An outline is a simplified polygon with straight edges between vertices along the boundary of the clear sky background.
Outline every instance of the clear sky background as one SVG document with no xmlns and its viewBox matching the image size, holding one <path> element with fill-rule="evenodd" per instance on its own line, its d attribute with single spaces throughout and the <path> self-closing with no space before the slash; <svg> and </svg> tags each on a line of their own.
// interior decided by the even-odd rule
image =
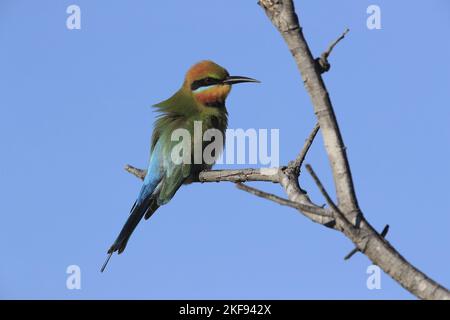
<svg viewBox="0 0 450 320">
<path fill-rule="evenodd" d="M 226 67 L 233 74 L 250 76 L 263 81 L 260 85 L 238 85 L 228 98 L 229 128 L 280 128 L 280 163 L 286 163 L 295 157 L 315 122 L 311 104 L 287 47 L 255 1 L 196 1 L 42 1 L 0 0 L 0 244 L 0 298 L 56 298 L 60 299 L 99 298 L 251 298 L 260 299 L 339 298 L 396 299 L 413 297 L 383 273 L 380 290 L 368 290 L 366 269 L 372 263 L 360 253 L 347 262 L 342 259 L 353 247 L 341 234 L 313 223 L 293 210 L 251 196 L 226 183 L 183 186 L 170 203 L 138 227 L 123 255 L 113 257 L 105 274 L 99 272 L 107 250 L 119 232 L 140 189 L 140 182 L 122 169 L 126 163 L 146 167 L 154 113 L 150 106 L 170 96 L 181 85 L 185 71 L 198 60 L 211 59 Z M 332 70 L 324 76 L 343 133 L 361 207 L 369 221 L 379 230 L 390 223 L 389 241 L 417 267 L 442 284 L 450 287 L 450 187 L 450 62 L 450 4 L 447 0 L 421 1 L 295 1 L 306 37 L 315 55 L 319 55 L 347 26 L 352 30 L 331 54 Z M 332 193 L 334 188 L 321 137 L 317 138 L 307 158 Z M 82 30 L 66 29 L 66 9 L 71 3 L 81 6 Z M 382 30 L 367 30 L 366 9 L 371 3 L 381 6 Z M 73 264 L 81 266 L 81 290 L 66 289 L 66 267 Z M 325 202 L 305 171 L 301 182 L 315 202 Z M 279 185 L 253 184 L 282 195 Z M 230 168 L 239 166 L 221 165 L 216 168 Z"/>
</svg>

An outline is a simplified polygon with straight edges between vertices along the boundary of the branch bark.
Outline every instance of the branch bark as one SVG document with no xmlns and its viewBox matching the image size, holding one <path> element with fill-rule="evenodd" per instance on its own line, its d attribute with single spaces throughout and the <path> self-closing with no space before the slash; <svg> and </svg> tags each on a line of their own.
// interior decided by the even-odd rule
<svg viewBox="0 0 450 320">
<path fill-rule="evenodd" d="M 258 181 L 263 181 L 277 183 L 279 182 L 278 168 L 262 168 L 258 169 L 248 168 L 249 169 L 229 170 L 214 170 L 202 171 L 196 178 L 194 182 L 218 182 L 225 181 L 239 183 L 239 182 Z M 125 170 L 130 173 L 142 180 L 144 180 L 145 176 L 147 172 L 146 170 L 136 168 L 130 165 L 126 165 Z"/>
</svg>

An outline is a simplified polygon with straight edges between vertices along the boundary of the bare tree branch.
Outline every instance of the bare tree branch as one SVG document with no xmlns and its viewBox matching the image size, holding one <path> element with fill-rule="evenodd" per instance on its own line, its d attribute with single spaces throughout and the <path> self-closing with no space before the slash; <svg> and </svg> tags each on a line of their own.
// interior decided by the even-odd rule
<svg viewBox="0 0 450 320">
<path fill-rule="evenodd" d="M 295 208 L 312 221 L 341 232 L 355 244 L 355 248 L 347 257 L 359 251 L 366 255 L 372 262 L 381 268 L 408 291 L 420 298 L 427 299 L 450 299 L 450 292 L 444 287 L 428 277 L 412 265 L 396 251 L 384 237 L 388 231 L 386 227 L 380 235 L 364 218 L 358 205 L 344 144 L 329 96 L 321 75 L 325 71 L 329 69 L 328 57 L 337 43 L 346 36 L 348 29 L 335 41 L 328 48 L 319 59 L 314 59 L 305 39 L 291 0 L 260 0 L 259 3 L 269 18 L 282 35 L 296 62 L 307 91 L 310 96 L 318 121 L 297 158 L 286 167 L 266 169 L 212 170 L 202 172 L 192 182 L 214 182 L 225 181 L 238 183 L 238 188 L 259 197 L 287 206 Z M 317 185 L 331 207 L 324 208 L 312 202 L 305 191 L 300 188 L 299 183 L 300 168 L 320 126 L 325 146 L 331 167 L 338 201 L 337 206 L 333 201 L 310 166 L 308 167 Z M 247 186 L 240 182 L 261 181 L 280 183 L 289 199 L 284 198 Z M 129 166 L 124 169 L 141 179 L 145 179 L 146 171 Z"/>
<path fill-rule="evenodd" d="M 333 42 L 330 45 L 327 49 L 327 50 L 323 52 L 320 58 L 316 59 L 316 60 L 319 65 L 321 73 L 328 72 L 331 66 L 329 62 L 328 63 L 328 58 L 335 46 L 342 40 L 343 40 L 346 35 L 349 31 L 348 27 L 342 35 Z"/>
<path fill-rule="evenodd" d="M 344 260 L 348 260 L 355 254 L 360 251 L 358 248 L 355 248 L 344 257 Z M 389 229 L 389 225 L 386 225 L 384 229 L 382 231 L 380 235 L 381 235 L 384 239 L 387 234 Z"/>
<path fill-rule="evenodd" d="M 296 177 L 290 173 L 285 173 L 284 170 L 280 169 L 280 183 L 287 195 L 290 200 L 297 203 L 322 209 L 323 210 L 328 211 L 328 213 L 320 215 L 317 215 L 311 212 L 306 211 L 302 211 L 304 215 L 310 219 L 314 222 L 321 224 L 330 228 L 335 228 L 336 224 L 333 214 L 329 209 L 325 209 L 315 204 L 311 201 L 307 195 L 299 186 L 297 177 Z"/>
<path fill-rule="evenodd" d="M 265 193 L 269 196 L 263 196 L 264 192 L 239 183 L 248 181 L 279 182 L 282 176 L 284 180 L 286 176 L 282 170 L 285 168 L 262 168 L 260 169 L 221 170 L 216 170 L 202 171 L 194 182 L 232 182 L 239 184 L 238 188 L 256 195 L 279 203 L 288 206 L 295 208 L 313 221 L 330 227 L 334 225 L 334 219 L 331 211 L 323 208 L 312 203 L 304 193 L 296 194 L 299 190 L 290 192 L 291 196 L 299 201 L 295 202 L 281 198 L 275 199 L 276 195 L 272 195 Z M 147 171 L 145 170 L 136 168 L 130 165 L 126 165 L 125 170 L 140 179 L 144 179 Z M 286 184 L 296 184 L 291 181 Z M 293 186 L 288 190 L 295 190 Z"/>
<path fill-rule="evenodd" d="M 308 212 L 312 214 L 324 217 L 333 217 L 330 213 L 322 208 L 315 206 L 308 205 L 302 204 L 285 199 L 270 193 L 265 192 L 261 190 L 251 187 L 242 183 L 236 183 L 237 188 L 259 197 L 275 202 L 281 205 L 288 206 L 299 210 L 304 212 Z"/>
<path fill-rule="evenodd" d="M 304 37 L 292 0 L 260 0 L 259 4 L 264 10 L 268 17 L 281 34 L 294 58 L 312 102 L 321 130 L 325 146 L 331 167 L 338 200 L 337 206 L 348 221 L 357 222 L 358 228 L 343 228 L 342 232 L 355 243 L 356 248 L 367 256 L 374 264 L 378 265 L 397 282 L 410 292 L 420 298 L 427 299 L 450 299 L 450 293 L 447 289 L 428 277 L 413 266 L 394 249 L 363 217 L 357 201 L 346 151 L 329 95 L 321 75 L 323 70 L 317 67 L 318 63 L 314 58 Z M 304 203 L 306 195 L 288 173 L 280 176 L 280 183 L 284 188 L 290 200 L 295 202 Z M 327 51 L 331 52 L 335 44 L 332 44 Z M 335 42 L 340 41 L 346 33 Z"/>
<path fill-rule="evenodd" d="M 277 183 L 279 182 L 278 168 L 264 168 L 256 169 L 248 168 L 250 169 L 228 170 L 212 170 L 202 171 L 199 175 L 194 182 L 216 182 L 225 181 L 232 182 L 263 181 Z M 136 168 L 130 165 L 126 165 L 125 170 L 130 173 L 142 180 L 144 179 L 147 172 L 146 170 Z"/>
<path fill-rule="evenodd" d="M 142 169 L 139 169 L 127 164 L 125 167 L 125 170 L 130 173 L 134 175 L 139 178 L 139 179 L 144 180 L 145 177 L 147 173 L 147 171 Z"/>
<path fill-rule="evenodd" d="M 256 181 L 279 182 L 278 168 L 262 168 L 260 169 L 251 169 L 229 170 L 214 170 L 202 171 L 199 175 L 199 182 L 217 182 L 221 181 L 238 182 Z"/>
<path fill-rule="evenodd" d="M 335 214 L 336 217 L 339 217 L 346 226 L 347 227 L 351 226 L 351 225 L 344 215 L 336 205 L 327 192 L 320 180 L 314 171 L 311 165 L 307 164 L 306 167 L 308 171 L 312 177 L 318 188 L 326 200 L 328 204 L 332 209 Z"/>
<path fill-rule="evenodd" d="M 292 168 L 294 174 L 298 177 L 300 173 L 301 167 L 306 157 L 306 155 L 310 148 L 320 128 L 320 127 L 319 123 L 316 123 L 316 124 L 309 136 L 305 141 L 305 143 L 301 151 L 295 160 L 288 165 L 288 168 Z"/>
<path fill-rule="evenodd" d="M 289 200 L 280 197 L 270 193 L 268 193 L 253 187 L 251 187 L 242 183 L 236 183 L 236 187 L 241 190 L 245 191 L 256 196 L 269 200 L 284 206 L 288 206 L 293 208 L 298 209 L 298 204 Z"/>
<path fill-rule="evenodd" d="M 309 48 L 305 39 L 296 14 L 292 0 L 260 0 L 259 3 L 265 11 L 267 15 L 274 25 L 280 32 L 293 56 L 299 70 L 302 76 L 305 87 L 311 98 L 320 126 L 326 149 L 333 172 L 338 201 L 338 205 L 344 214 L 351 215 L 355 218 L 360 211 L 358 205 L 353 185 L 349 164 L 347 158 L 343 141 L 339 129 L 328 92 L 322 79 L 321 74 L 317 69 L 317 64 Z"/>
</svg>

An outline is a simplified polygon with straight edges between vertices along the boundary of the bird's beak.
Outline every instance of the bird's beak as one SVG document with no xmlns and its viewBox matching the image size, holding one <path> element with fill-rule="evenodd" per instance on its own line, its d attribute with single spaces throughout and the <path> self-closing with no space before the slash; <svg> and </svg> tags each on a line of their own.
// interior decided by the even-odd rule
<svg viewBox="0 0 450 320">
<path fill-rule="evenodd" d="M 259 83 L 261 82 L 257 80 L 252 78 L 241 76 L 228 76 L 223 82 L 223 84 L 228 84 L 230 85 L 239 83 L 250 82 Z"/>
</svg>

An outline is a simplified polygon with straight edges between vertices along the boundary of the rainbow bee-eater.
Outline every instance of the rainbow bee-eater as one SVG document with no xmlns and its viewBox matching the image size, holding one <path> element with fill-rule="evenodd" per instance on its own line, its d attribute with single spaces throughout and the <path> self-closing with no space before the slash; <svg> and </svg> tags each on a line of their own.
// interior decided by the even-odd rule
<svg viewBox="0 0 450 320">
<path fill-rule="evenodd" d="M 131 210 L 129 217 L 115 241 L 108 251 L 108 257 L 101 270 L 103 272 L 112 254 L 117 251 L 119 255 L 123 252 L 132 233 L 142 218 L 148 219 L 161 206 L 169 202 L 181 185 L 192 181 L 201 171 L 212 167 L 212 163 L 203 161 L 172 161 L 172 150 L 177 142 L 172 140 L 172 133 L 178 129 L 186 129 L 193 137 L 195 124 L 201 123 L 201 130 L 216 129 L 221 132 L 224 140 L 227 124 L 227 110 L 225 106 L 225 101 L 234 84 L 246 82 L 260 82 L 251 78 L 240 76 L 230 76 L 226 69 L 211 61 L 202 61 L 189 68 L 181 88 L 168 99 L 153 106 L 160 113 L 155 123 L 151 141 L 150 158 L 146 176 L 139 194 Z M 195 155 L 194 141 L 190 139 L 191 156 Z M 218 157 L 218 152 L 213 156 Z M 202 143 L 202 148 L 206 147 Z"/>
</svg>

